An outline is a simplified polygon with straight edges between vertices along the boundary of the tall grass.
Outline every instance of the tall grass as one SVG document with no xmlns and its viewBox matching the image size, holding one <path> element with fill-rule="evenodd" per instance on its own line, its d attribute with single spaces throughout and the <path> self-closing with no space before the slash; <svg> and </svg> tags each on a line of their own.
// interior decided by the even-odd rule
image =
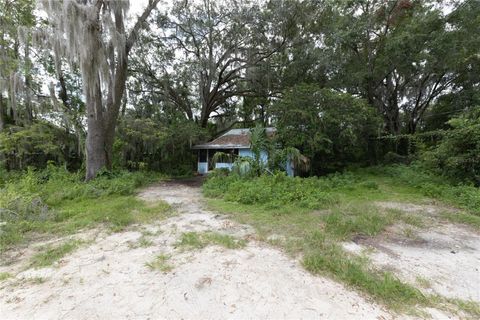
<svg viewBox="0 0 480 320">
<path fill-rule="evenodd" d="M 364 171 L 377 176 L 385 176 L 398 183 L 406 185 L 416 189 L 421 194 L 428 197 L 438 199 L 446 203 L 465 209 L 480 217 L 480 188 L 476 187 L 471 184 L 463 184 L 455 183 L 442 176 L 437 175 L 424 169 L 420 166 L 415 164 L 410 166 L 402 165 L 398 165 L 383 167 L 373 167 Z"/>
<path fill-rule="evenodd" d="M 117 231 L 127 225 L 140 220 L 145 220 L 159 212 L 165 212 L 169 206 L 164 203 L 159 203 L 154 206 L 149 206 L 132 196 L 137 187 L 162 178 L 160 174 L 148 172 L 131 172 L 123 171 L 103 174 L 91 181 L 84 182 L 82 173 L 71 173 L 61 167 L 49 165 L 46 169 L 42 170 L 29 169 L 25 172 L 1 172 L 0 183 L 0 252 L 5 250 L 12 245 L 22 241 L 26 235 L 32 232 L 51 233 L 72 233 L 82 228 L 89 227 L 99 223 L 107 224 Z"/>
</svg>

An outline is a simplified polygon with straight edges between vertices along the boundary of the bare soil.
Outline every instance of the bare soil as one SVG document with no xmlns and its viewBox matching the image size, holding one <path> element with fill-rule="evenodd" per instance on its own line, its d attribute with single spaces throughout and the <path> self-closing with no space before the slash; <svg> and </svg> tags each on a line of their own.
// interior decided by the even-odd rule
<svg viewBox="0 0 480 320">
<path fill-rule="evenodd" d="M 103 230 L 91 230 L 75 236 L 85 239 L 88 243 L 50 267 L 39 269 L 28 268 L 28 259 L 35 251 L 33 246 L 12 253 L 16 258 L 14 263 L 0 267 L 0 272 L 9 272 L 14 276 L 0 283 L 0 311 L 2 319 L 214 319 L 247 319 L 392 319 L 397 317 L 375 303 L 340 284 L 329 279 L 312 275 L 302 269 L 298 261 L 293 260 L 278 250 L 256 241 L 253 230 L 248 226 L 238 224 L 204 209 L 197 181 L 183 181 L 159 184 L 143 190 L 138 196 L 147 201 L 165 200 L 176 208 L 178 215 L 169 219 L 148 225 L 136 226 L 125 232 L 109 233 Z M 190 231 L 216 231 L 249 240 L 246 248 L 231 250 L 216 246 L 210 246 L 200 250 L 186 251 L 178 247 L 178 240 L 182 233 Z M 174 268 L 168 272 L 152 270 L 145 265 L 159 255 L 170 256 L 168 263 Z M 148 243 L 142 246 L 140 241 L 142 237 L 148 239 Z M 459 257 L 461 252 L 451 256 Z M 55 239 L 60 242 L 66 239 Z"/>
<path fill-rule="evenodd" d="M 427 293 L 439 294 L 445 297 L 480 302 L 480 234 L 468 226 L 457 224 L 447 223 L 438 219 L 439 214 L 450 209 L 431 205 L 417 205 L 405 203 L 389 202 L 377 203 L 380 207 L 398 209 L 411 214 L 417 214 L 426 218 L 426 228 L 414 228 L 403 225 L 395 225 L 380 236 L 375 238 L 358 238 L 352 242 L 344 244 L 344 248 L 352 252 L 366 254 L 378 267 L 392 271 L 402 279 L 418 287 Z M 406 227 L 410 229 L 407 235 L 405 231 Z"/>
</svg>

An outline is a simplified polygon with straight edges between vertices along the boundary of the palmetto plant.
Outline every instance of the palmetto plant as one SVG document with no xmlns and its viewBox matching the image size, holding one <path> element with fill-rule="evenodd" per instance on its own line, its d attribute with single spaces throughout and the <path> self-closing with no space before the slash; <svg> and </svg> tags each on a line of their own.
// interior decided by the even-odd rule
<svg viewBox="0 0 480 320">
<path fill-rule="evenodd" d="M 221 162 L 226 162 L 233 163 L 233 172 L 241 176 L 259 176 L 263 174 L 270 174 L 275 170 L 285 170 L 288 162 L 296 169 L 305 172 L 309 170 L 310 166 L 310 162 L 308 158 L 301 154 L 299 150 L 293 147 L 281 148 L 276 148 L 274 141 L 267 136 L 265 128 L 258 125 L 250 130 L 250 147 L 254 157 L 247 157 L 221 152 L 216 152 L 212 159 L 214 163 Z M 262 160 L 262 152 L 268 153 L 268 161 Z"/>
<path fill-rule="evenodd" d="M 235 159 L 235 155 L 230 153 L 220 152 L 216 152 L 212 158 L 213 163 L 223 162 L 224 163 L 233 163 Z"/>
</svg>

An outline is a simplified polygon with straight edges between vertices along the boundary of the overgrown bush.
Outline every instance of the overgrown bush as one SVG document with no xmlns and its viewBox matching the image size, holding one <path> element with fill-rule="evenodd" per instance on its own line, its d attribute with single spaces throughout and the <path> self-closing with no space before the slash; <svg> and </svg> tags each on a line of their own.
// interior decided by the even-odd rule
<svg viewBox="0 0 480 320">
<path fill-rule="evenodd" d="M 273 112 L 276 119 L 277 139 L 283 146 L 296 148 L 311 161 L 310 172 L 317 175 L 334 172 L 343 169 L 353 163 L 366 163 L 370 156 L 369 138 L 377 135 L 380 121 L 374 109 L 363 100 L 346 93 L 341 93 L 314 85 L 306 84 L 298 84 L 284 92 L 283 98 L 274 105 Z"/>
<path fill-rule="evenodd" d="M 359 181 L 357 177 L 349 173 L 343 174 L 334 174 L 324 178 L 310 177 L 311 178 L 288 177 L 283 173 L 279 173 L 272 175 L 263 175 L 259 177 L 251 178 L 242 177 L 234 174 L 227 176 L 218 174 L 209 178 L 203 186 L 204 194 L 209 197 L 223 198 L 224 200 L 236 202 L 243 204 L 253 204 L 262 205 L 268 208 L 272 209 L 287 205 L 295 205 L 303 208 L 314 209 L 319 209 L 334 204 L 338 202 L 338 197 L 331 191 L 342 189 L 351 189 L 353 184 Z M 372 188 L 369 184 L 367 187 Z"/>
<path fill-rule="evenodd" d="M 12 126 L 0 133 L 0 154 L 4 156 L 3 166 L 11 170 L 16 169 L 25 169 L 29 166 L 33 166 L 39 168 L 44 168 L 50 160 L 58 164 L 63 163 L 71 164 L 79 162 L 78 148 L 78 144 L 74 135 L 67 133 L 62 129 L 49 123 L 38 121 L 27 127 L 22 127 Z"/>
<path fill-rule="evenodd" d="M 447 123 L 453 128 L 450 130 L 446 130 L 443 139 L 431 151 L 423 153 L 422 159 L 425 164 L 438 173 L 454 180 L 472 183 L 480 187 L 480 107 L 468 114 L 451 120 Z"/>
<path fill-rule="evenodd" d="M 76 227 L 86 226 L 93 221 L 102 222 L 108 222 L 115 226 L 123 226 L 134 220 L 130 214 L 131 207 L 142 209 L 141 204 L 130 196 L 138 186 L 160 179 L 160 174 L 149 172 L 129 172 L 125 171 L 111 172 L 104 172 L 95 179 L 84 183 L 84 174 L 80 172 L 76 173 L 69 172 L 64 168 L 50 164 L 44 170 L 36 170 L 30 167 L 26 172 L 10 172 L 0 178 L 0 251 L 9 245 L 19 241 L 23 234 L 33 230 L 43 232 L 54 232 L 52 223 L 60 223 L 71 218 L 75 220 L 69 227 L 73 233 Z"/>
<path fill-rule="evenodd" d="M 471 185 L 465 184 L 455 184 L 445 177 L 436 174 L 426 169 L 420 163 L 416 163 L 409 166 L 403 165 L 397 165 L 385 167 L 373 167 L 368 170 L 374 174 L 382 174 L 390 176 L 395 179 L 398 183 L 404 184 L 416 188 L 422 194 L 429 197 L 439 199 L 469 210 L 477 215 L 480 215 L 480 189 Z"/>
<path fill-rule="evenodd" d="M 415 189 L 421 195 L 436 199 L 466 209 L 472 213 L 480 216 L 480 189 L 470 185 L 455 184 L 441 176 L 427 170 L 417 162 L 409 166 L 405 165 L 379 166 L 362 169 L 357 171 L 332 174 L 324 177 L 296 178 L 287 177 L 282 172 L 274 175 L 263 175 L 259 177 L 244 177 L 234 174 L 227 175 L 219 174 L 212 175 L 205 183 L 203 187 L 204 194 L 208 197 L 217 198 L 249 205 L 258 205 L 263 206 L 267 209 L 275 209 L 285 206 L 293 206 L 311 209 L 319 209 L 337 203 L 339 195 L 361 190 L 360 194 L 368 194 L 368 189 L 372 192 L 381 192 L 379 184 L 371 179 L 366 179 L 367 176 L 378 176 L 379 183 L 386 178 L 391 179 L 395 184 L 407 186 Z"/>
<path fill-rule="evenodd" d="M 205 134 L 195 123 L 186 121 L 176 121 L 165 123 L 161 120 L 154 120 L 146 118 L 134 118 L 129 115 L 120 121 L 114 146 L 114 165 L 118 168 L 126 168 L 132 170 L 146 169 L 147 170 L 160 170 L 168 173 L 173 176 L 183 176 L 192 175 L 196 157 L 190 148 L 194 142 Z"/>
</svg>

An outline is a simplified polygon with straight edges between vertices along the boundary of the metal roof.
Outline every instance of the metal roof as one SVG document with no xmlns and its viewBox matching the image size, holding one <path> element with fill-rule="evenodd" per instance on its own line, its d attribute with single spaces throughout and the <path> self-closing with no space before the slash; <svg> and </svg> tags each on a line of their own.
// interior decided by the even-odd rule
<svg viewBox="0 0 480 320">
<path fill-rule="evenodd" d="M 227 132 L 213 140 L 207 143 L 196 145 L 191 148 L 193 149 L 246 149 L 250 148 L 250 129 L 232 129 Z M 271 137 L 275 133 L 276 129 L 272 127 L 267 127 L 269 128 L 265 128 L 267 136 Z"/>
</svg>

